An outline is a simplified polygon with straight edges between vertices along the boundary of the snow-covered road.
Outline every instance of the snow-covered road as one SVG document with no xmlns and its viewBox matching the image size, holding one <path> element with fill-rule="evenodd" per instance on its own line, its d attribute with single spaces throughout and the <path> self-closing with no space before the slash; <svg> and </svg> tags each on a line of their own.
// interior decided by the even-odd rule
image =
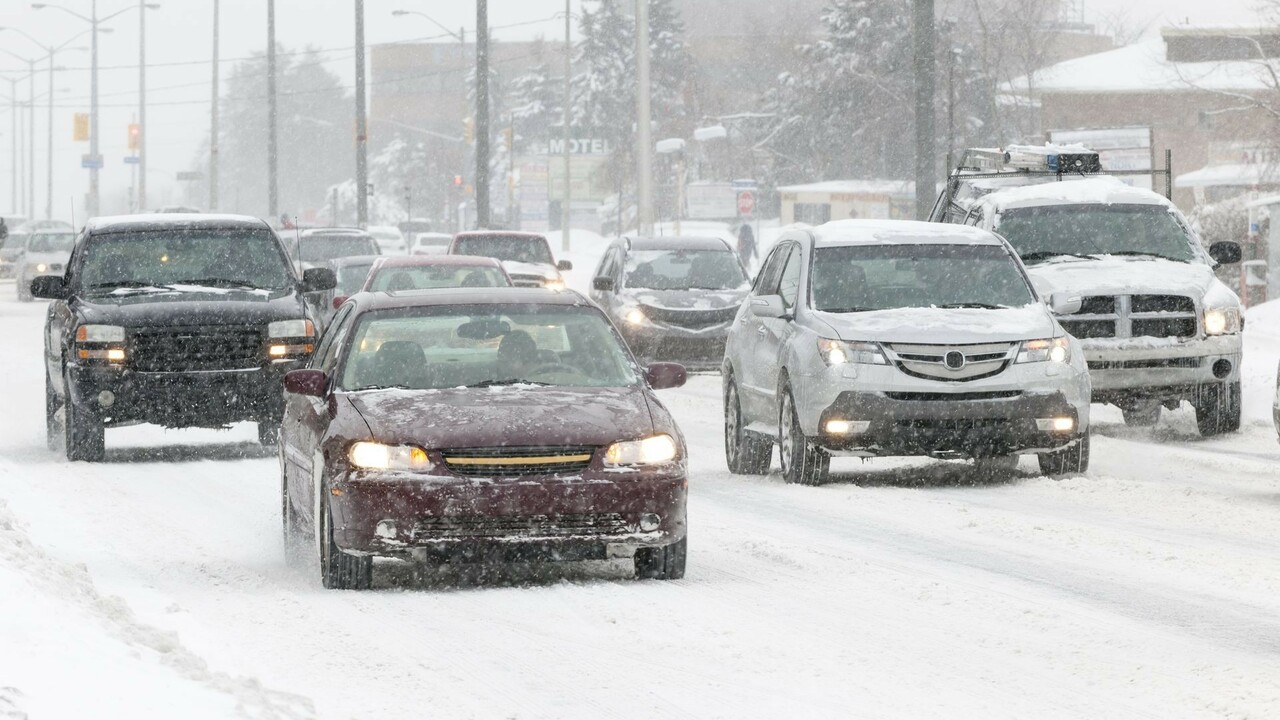
<svg viewBox="0 0 1280 720">
<path fill-rule="evenodd" d="M 837 460 L 835 482 L 816 488 L 785 485 L 778 476 L 736 478 L 723 469 L 719 378 L 698 375 L 683 389 L 663 393 L 689 439 L 691 458 L 691 553 L 687 578 L 670 583 L 630 581 L 620 564 L 517 569 L 499 582 L 466 570 L 417 576 L 400 567 L 379 568 L 378 591 L 324 592 L 315 577 L 286 568 L 281 551 L 276 457 L 257 448 L 253 430 L 167 432 L 145 427 L 109 431 L 106 464 L 70 464 L 44 448 L 40 347 L 43 307 L 14 303 L 7 284 L 0 289 L 0 373 L 5 387 L 0 413 L 0 718 L 130 717 L 375 718 L 885 717 L 1082 718 L 1274 718 L 1280 714 L 1280 447 L 1267 417 L 1280 343 L 1280 307 L 1263 306 L 1249 315 L 1246 428 L 1235 436 L 1203 441 L 1188 409 L 1165 418 L 1155 430 L 1128 430 L 1114 411 L 1097 408 L 1093 466 L 1088 476 L 1055 481 L 1037 476 L 1029 459 L 1011 476 L 978 478 L 966 463 Z"/>
</svg>

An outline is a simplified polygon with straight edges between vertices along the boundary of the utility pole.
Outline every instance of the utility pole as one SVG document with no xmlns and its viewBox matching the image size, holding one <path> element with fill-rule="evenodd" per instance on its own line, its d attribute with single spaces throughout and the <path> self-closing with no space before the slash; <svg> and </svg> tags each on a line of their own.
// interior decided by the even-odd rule
<svg viewBox="0 0 1280 720">
<path fill-rule="evenodd" d="M 563 160 L 564 190 L 562 200 L 562 218 L 561 222 L 562 238 L 562 252 L 571 251 L 571 200 L 572 196 L 571 173 L 571 155 L 570 146 L 572 137 L 571 126 L 572 80 L 571 0 L 566 0 L 565 5 L 564 90 L 563 125 Z"/>
<path fill-rule="evenodd" d="M 367 132 L 367 121 L 365 103 L 365 57 L 364 24 L 364 0 L 355 0 L 356 64 L 355 96 L 356 108 L 356 157 L 357 225 L 364 229 L 368 224 Z"/>
<path fill-rule="evenodd" d="M 267 23 L 268 45 L 267 51 L 268 121 L 268 146 L 267 150 L 268 172 L 268 216 L 274 220 L 278 215 L 278 123 L 275 26 L 275 0 L 267 0 Z"/>
<path fill-rule="evenodd" d="M 46 197 L 45 220 L 52 220 L 53 196 L 53 110 L 55 59 L 56 51 L 50 50 L 48 57 L 47 121 L 47 157 Z"/>
<path fill-rule="evenodd" d="M 18 148 L 17 144 L 18 132 L 18 107 L 16 90 L 18 78 L 9 78 L 10 87 L 11 143 L 11 194 L 10 211 L 18 213 L 18 188 L 19 182 L 18 167 Z"/>
<path fill-rule="evenodd" d="M 98 52 L 98 22 L 96 8 L 96 0 L 93 0 L 91 8 L 91 83 L 90 136 L 90 185 L 86 213 L 86 220 L 99 214 L 100 183 L 99 124 Z"/>
<path fill-rule="evenodd" d="M 649 0 L 636 0 L 637 118 L 636 151 L 636 164 L 638 187 L 638 223 L 640 236 L 653 235 L 652 178 L 652 158 L 653 148 L 651 137 L 649 8 Z"/>
<path fill-rule="evenodd" d="M 915 115 L 916 136 L 915 175 L 916 219 L 926 220 L 934 203 L 933 193 L 936 185 L 935 168 L 936 144 L 935 131 L 934 104 L 936 77 L 934 0 L 914 0 L 913 37 L 916 94 Z"/>
<path fill-rule="evenodd" d="M 209 172 L 209 212 L 217 211 L 219 205 L 219 67 L 219 0 L 213 0 L 213 26 L 211 109 L 211 126 Z"/>
<path fill-rule="evenodd" d="M 489 61 L 489 33 L 487 21 L 487 0 L 477 0 L 476 120 L 475 126 L 476 170 L 475 184 L 476 210 L 476 228 L 487 228 L 491 225 L 490 192 L 489 182 L 490 174 Z"/>
<path fill-rule="evenodd" d="M 34 110 L 36 98 L 35 91 L 36 74 L 35 69 L 35 59 L 28 61 L 29 68 L 28 85 L 29 92 L 28 113 L 28 198 L 26 216 L 30 219 L 35 219 L 35 197 L 36 193 L 35 170 L 35 115 Z"/>
</svg>

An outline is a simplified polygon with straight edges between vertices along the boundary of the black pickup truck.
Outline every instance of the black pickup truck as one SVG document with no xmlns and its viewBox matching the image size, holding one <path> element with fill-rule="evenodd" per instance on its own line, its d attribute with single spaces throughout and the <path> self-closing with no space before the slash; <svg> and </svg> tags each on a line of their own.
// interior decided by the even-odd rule
<svg viewBox="0 0 1280 720">
<path fill-rule="evenodd" d="M 100 461 L 105 455 L 104 428 L 147 422 L 171 428 L 218 427 L 241 421 L 257 422 L 260 442 L 274 444 L 283 410 L 283 375 L 302 366 L 314 350 L 318 325 L 302 295 L 331 289 L 336 283 L 331 269 L 308 270 L 299 277 L 274 232 L 261 220 L 244 216 L 171 214 L 96 218 L 90 221 L 78 237 L 64 276 L 37 277 L 32 284 L 32 295 L 50 300 L 45 332 L 46 416 L 50 448 L 64 445 L 69 460 Z"/>
</svg>

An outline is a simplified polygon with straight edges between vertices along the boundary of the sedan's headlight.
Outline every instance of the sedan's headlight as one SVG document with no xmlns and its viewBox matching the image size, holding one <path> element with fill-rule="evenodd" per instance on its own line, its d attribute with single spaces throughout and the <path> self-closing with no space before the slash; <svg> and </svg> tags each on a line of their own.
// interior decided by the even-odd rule
<svg viewBox="0 0 1280 720">
<path fill-rule="evenodd" d="M 639 440 L 619 442 L 610 445 L 605 454 L 605 465 L 611 467 L 662 464 L 674 460 L 679 453 L 675 440 L 667 434 L 660 434 Z"/>
<path fill-rule="evenodd" d="M 1014 362 L 1017 363 L 1048 362 L 1063 363 L 1068 362 L 1070 355 L 1070 349 L 1069 340 L 1066 336 L 1057 338 L 1023 341 Z"/>
<path fill-rule="evenodd" d="M 76 331 L 76 342 L 101 343 L 119 343 L 125 341 L 125 329 L 121 326 L 86 324 L 78 327 Z"/>
<path fill-rule="evenodd" d="M 430 469 L 431 465 L 427 452 L 420 447 L 403 445 L 394 446 L 373 442 L 355 442 L 348 450 L 348 459 L 353 467 L 360 469 L 424 471 Z"/>
<path fill-rule="evenodd" d="M 818 344 L 819 353 L 826 364 L 830 366 L 849 364 L 887 365 L 888 361 L 880 347 L 874 343 L 819 339 Z"/>
<path fill-rule="evenodd" d="M 268 335 L 272 338 L 290 338 L 315 337 L 315 332 L 314 324 L 308 319 L 295 319 L 272 322 L 268 326 Z"/>
<path fill-rule="evenodd" d="M 1205 310 L 1203 319 L 1206 335 L 1218 335 L 1239 333 L 1242 328 L 1242 318 L 1239 308 L 1210 308 Z"/>
</svg>

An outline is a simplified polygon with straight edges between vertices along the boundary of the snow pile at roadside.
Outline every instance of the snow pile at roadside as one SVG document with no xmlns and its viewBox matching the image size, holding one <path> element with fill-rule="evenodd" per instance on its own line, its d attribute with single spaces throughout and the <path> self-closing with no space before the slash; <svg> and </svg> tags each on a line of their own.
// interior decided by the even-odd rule
<svg viewBox="0 0 1280 720">
<path fill-rule="evenodd" d="M 1277 368 L 1280 363 L 1280 299 L 1248 308 L 1245 313 L 1244 356 L 1242 363 L 1243 416 L 1245 423 L 1272 423 L 1272 409 L 1277 377 Z"/>
</svg>

